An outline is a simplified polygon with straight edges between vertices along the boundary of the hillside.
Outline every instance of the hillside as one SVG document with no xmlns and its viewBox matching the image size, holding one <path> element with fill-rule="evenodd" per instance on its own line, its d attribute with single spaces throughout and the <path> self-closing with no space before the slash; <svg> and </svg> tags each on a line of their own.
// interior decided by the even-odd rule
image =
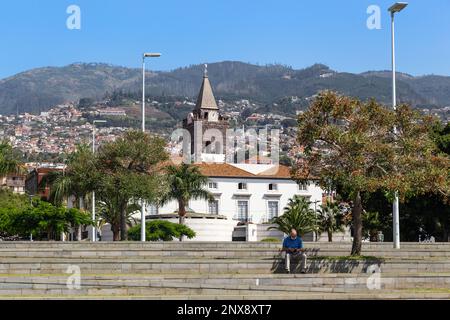
<svg viewBox="0 0 450 320">
<path fill-rule="evenodd" d="M 225 61 L 209 64 L 208 70 L 217 98 L 236 99 L 248 99 L 268 104 L 288 96 L 309 97 L 324 89 L 336 90 L 342 93 L 365 99 L 373 97 L 384 103 L 390 103 L 391 87 L 390 73 L 386 71 L 374 71 L 357 74 L 333 71 L 325 65 L 317 64 L 305 69 L 296 70 L 286 66 L 276 65 L 259 66 L 240 62 Z M 141 82 L 141 70 L 98 63 L 77 63 L 62 67 L 47 67 L 30 70 L 5 79 L 0 80 L 0 114 L 12 114 L 18 111 L 35 113 L 45 110 L 54 105 L 87 97 L 101 99 L 108 92 L 120 90 L 139 93 Z M 398 93 L 400 101 L 407 102 L 419 107 L 430 106 L 442 107 L 450 105 L 450 77 L 430 75 L 430 76 L 415 77 L 405 74 L 398 74 Z M 203 71 L 203 65 L 195 65 L 166 72 L 148 72 L 148 94 L 158 96 L 166 96 L 170 95 L 195 97 L 199 88 Z"/>
</svg>

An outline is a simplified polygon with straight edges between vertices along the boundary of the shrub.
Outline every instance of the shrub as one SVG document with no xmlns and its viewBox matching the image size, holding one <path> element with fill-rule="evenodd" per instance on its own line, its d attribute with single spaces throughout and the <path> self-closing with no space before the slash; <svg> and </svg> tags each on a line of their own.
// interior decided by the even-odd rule
<svg viewBox="0 0 450 320">
<path fill-rule="evenodd" d="M 185 236 L 190 239 L 194 238 L 196 234 L 192 229 L 185 225 L 174 223 L 164 220 L 155 220 L 146 222 L 146 241 L 171 241 L 180 237 Z M 140 240 L 140 236 L 141 224 L 137 224 L 128 230 L 128 235 L 130 240 L 134 240 L 136 241 Z"/>
<path fill-rule="evenodd" d="M 270 237 L 268 238 L 262 239 L 261 242 L 277 243 L 281 243 L 281 240 L 277 238 Z"/>
</svg>

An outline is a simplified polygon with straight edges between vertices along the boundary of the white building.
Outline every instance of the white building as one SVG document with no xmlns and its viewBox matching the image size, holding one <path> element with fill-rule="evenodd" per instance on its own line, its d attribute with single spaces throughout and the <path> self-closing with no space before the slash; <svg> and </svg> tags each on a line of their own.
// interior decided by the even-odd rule
<svg viewBox="0 0 450 320">
<path fill-rule="evenodd" d="M 257 224 L 267 222 L 272 218 L 281 215 L 289 200 L 296 195 L 306 197 L 312 202 L 312 206 L 322 203 L 323 190 L 312 182 L 300 185 L 291 179 L 289 169 L 284 166 L 280 166 L 275 174 L 267 174 L 274 165 L 248 164 L 244 165 L 220 163 L 202 163 L 197 165 L 202 173 L 209 177 L 208 190 L 214 195 L 215 201 L 209 202 L 205 200 L 190 200 L 189 209 L 196 213 L 225 216 L 229 220 L 237 222 L 251 222 Z M 160 208 L 149 207 L 149 214 L 168 214 L 176 212 L 178 208 L 178 203 L 174 201 Z"/>
<path fill-rule="evenodd" d="M 252 228 L 268 221 L 272 218 L 283 214 L 283 208 L 287 205 L 288 201 L 296 195 L 307 197 L 311 202 L 312 207 L 318 207 L 322 202 L 323 190 L 312 182 L 299 186 L 291 177 L 289 168 L 281 165 L 254 163 L 227 163 L 225 133 L 228 128 L 228 120 L 220 115 L 206 71 L 195 108 L 183 122 L 183 127 L 188 130 L 193 138 L 190 143 L 191 159 L 204 175 L 209 177 L 208 189 L 214 196 L 215 200 L 210 202 L 203 200 L 192 200 L 189 204 L 188 213 L 186 217 L 186 224 L 196 231 L 197 237 L 193 240 L 202 241 L 231 241 L 233 232 L 236 226 L 250 223 Z M 178 202 L 174 201 L 160 208 L 152 205 L 147 208 L 147 219 L 167 219 L 174 222 L 178 222 L 176 211 L 178 207 Z M 260 240 L 253 229 L 253 234 L 244 237 L 248 240 Z M 207 134 L 207 130 L 212 130 L 212 135 Z M 197 126 L 201 122 L 201 129 Z"/>
</svg>

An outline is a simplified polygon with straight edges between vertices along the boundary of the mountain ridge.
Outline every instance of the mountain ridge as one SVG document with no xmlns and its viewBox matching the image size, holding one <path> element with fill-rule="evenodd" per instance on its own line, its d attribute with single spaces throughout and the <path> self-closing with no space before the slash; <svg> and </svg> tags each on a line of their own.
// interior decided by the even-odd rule
<svg viewBox="0 0 450 320">
<path fill-rule="evenodd" d="M 338 72 L 323 64 L 317 64 L 301 69 L 295 69 L 289 66 L 275 64 L 262 66 L 238 61 L 222 61 L 208 64 L 208 72 L 216 97 L 231 99 L 249 99 L 268 104 L 287 96 L 311 97 L 321 90 L 328 89 L 363 99 L 374 98 L 387 105 L 390 101 L 391 87 L 390 71 L 369 71 L 361 73 Z M 36 113 L 46 110 L 55 105 L 84 98 L 102 99 L 106 93 L 118 90 L 137 92 L 141 91 L 141 69 L 124 67 L 100 62 L 83 63 L 78 62 L 60 67 L 53 66 L 31 69 L 0 80 L 0 114 L 12 114 L 18 111 Z M 399 72 L 397 78 L 399 102 L 406 102 L 418 107 L 444 107 L 450 105 L 450 77 L 437 75 L 414 76 Z M 203 64 L 197 64 L 166 71 L 147 71 L 147 92 L 153 96 L 168 95 L 193 97 L 197 95 L 203 75 Z"/>
</svg>

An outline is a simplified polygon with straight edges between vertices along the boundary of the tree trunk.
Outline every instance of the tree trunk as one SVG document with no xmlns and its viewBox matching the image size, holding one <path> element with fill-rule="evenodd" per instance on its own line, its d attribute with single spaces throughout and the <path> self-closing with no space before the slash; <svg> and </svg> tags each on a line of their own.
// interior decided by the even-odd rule
<svg viewBox="0 0 450 320">
<path fill-rule="evenodd" d="M 328 231 L 328 241 L 331 242 L 332 242 L 332 231 Z"/>
<path fill-rule="evenodd" d="M 126 215 L 125 211 L 124 209 L 121 213 L 120 226 L 120 237 L 121 241 L 126 241 L 127 239 L 127 232 Z"/>
<path fill-rule="evenodd" d="M 118 224 L 113 224 L 115 225 L 111 225 L 111 230 L 113 233 L 113 241 L 119 241 L 120 239 L 120 228 Z"/>
<path fill-rule="evenodd" d="M 82 227 L 83 226 L 79 225 L 75 227 L 76 241 L 81 241 L 82 231 L 81 232 Z"/>
<path fill-rule="evenodd" d="M 442 241 L 445 242 L 449 242 L 449 233 L 448 226 L 445 224 L 444 223 L 443 230 L 443 237 Z"/>
<path fill-rule="evenodd" d="M 361 255 L 362 243 L 362 209 L 361 196 L 359 191 L 355 194 L 354 205 L 352 209 L 352 216 L 354 232 L 353 243 L 352 248 L 351 255 L 355 256 L 356 255 Z"/>
<path fill-rule="evenodd" d="M 185 219 L 186 211 L 185 204 L 184 200 L 180 199 L 179 201 L 178 199 L 178 204 L 179 224 L 183 225 L 184 223 L 185 225 Z M 183 241 L 183 236 L 182 234 L 179 238 L 179 241 Z"/>
</svg>

